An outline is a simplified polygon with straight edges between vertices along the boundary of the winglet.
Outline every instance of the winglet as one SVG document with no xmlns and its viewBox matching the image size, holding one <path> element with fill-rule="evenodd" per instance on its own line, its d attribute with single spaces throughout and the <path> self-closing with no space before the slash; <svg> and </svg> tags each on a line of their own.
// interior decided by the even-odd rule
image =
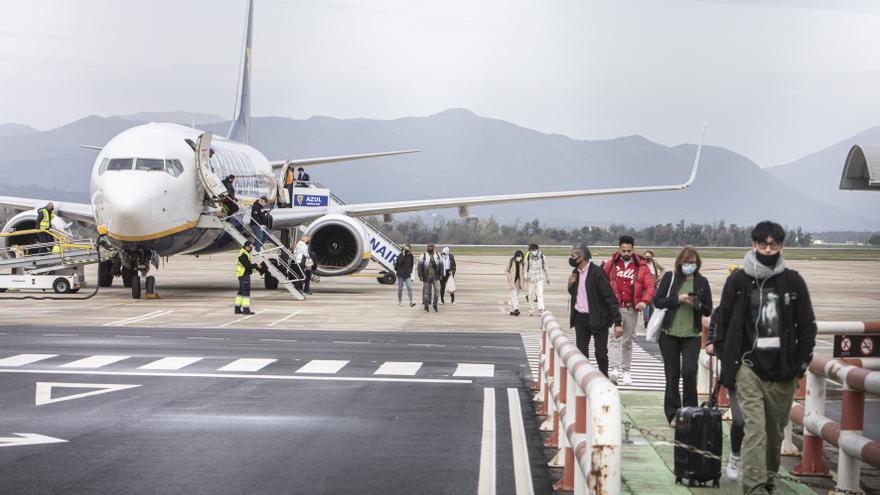
<svg viewBox="0 0 880 495">
<path fill-rule="evenodd" d="M 101 151 L 103 147 L 102 146 L 90 145 L 86 145 L 82 144 L 78 146 L 82 147 L 81 148 L 94 150 Z"/>
<path fill-rule="evenodd" d="M 700 142 L 697 149 L 697 152 L 695 157 L 691 174 L 687 182 L 681 186 L 681 189 L 685 189 L 691 186 L 695 181 L 699 166 L 701 158 L 702 150 L 707 123 L 704 121 L 702 128 Z"/>
</svg>

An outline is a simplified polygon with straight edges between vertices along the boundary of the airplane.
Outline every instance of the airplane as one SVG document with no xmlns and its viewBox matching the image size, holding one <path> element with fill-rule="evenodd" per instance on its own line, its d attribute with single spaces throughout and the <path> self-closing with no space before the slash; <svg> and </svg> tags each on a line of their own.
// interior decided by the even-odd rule
<svg viewBox="0 0 880 495">
<path fill-rule="evenodd" d="M 199 255 L 238 249 L 236 242 L 227 232 L 201 221 L 206 216 L 221 216 L 217 202 L 206 201 L 206 184 L 199 161 L 202 150 L 198 148 L 207 132 L 173 123 L 149 123 L 130 128 L 118 134 L 103 146 L 85 146 L 99 151 L 91 170 L 90 203 L 54 202 L 61 226 L 68 219 L 95 226 L 119 252 L 115 259 L 99 265 L 99 286 L 110 286 L 114 276 L 121 276 L 125 286 L 137 286 L 132 295 L 140 298 L 140 282 L 146 279 L 148 288 L 155 288 L 155 278 L 148 275 L 151 264 L 158 267 L 158 259 L 178 254 Z M 663 191 L 682 191 L 695 183 L 702 147 L 701 137 L 689 179 L 682 184 L 493 195 L 437 199 L 341 204 L 320 201 L 307 207 L 272 209 L 273 229 L 298 228 L 311 235 L 318 276 L 345 275 L 362 271 L 370 259 L 370 242 L 358 217 L 383 216 L 388 221 L 397 213 L 457 207 L 461 216 L 467 216 L 470 207 L 507 203 Z M 218 177 L 235 174 L 236 198 L 245 206 L 264 196 L 273 204 L 279 194 L 274 171 L 291 166 L 310 166 L 417 152 L 410 150 L 271 161 L 257 149 L 249 145 L 251 96 L 253 1 L 248 0 L 242 66 L 235 116 L 226 138 L 218 137 L 210 141 L 210 166 Z M 9 219 L 2 232 L 36 228 L 36 210 L 48 202 L 43 199 L 0 196 L 0 206 L 22 211 Z"/>
</svg>

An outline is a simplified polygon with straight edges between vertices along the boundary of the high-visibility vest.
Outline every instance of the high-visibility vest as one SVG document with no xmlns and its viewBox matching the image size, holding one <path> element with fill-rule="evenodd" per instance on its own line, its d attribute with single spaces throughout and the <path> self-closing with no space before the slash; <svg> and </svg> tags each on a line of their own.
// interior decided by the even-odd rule
<svg viewBox="0 0 880 495">
<path fill-rule="evenodd" d="M 294 182 L 295 178 L 293 169 L 288 168 L 287 174 L 286 176 L 285 185 L 292 185 Z"/>
<path fill-rule="evenodd" d="M 248 263 L 250 264 L 252 259 L 251 254 L 246 249 L 242 248 L 239 253 L 238 257 L 236 259 L 236 277 L 240 277 L 244 276 L 246 269 L 242 264 L 239 258 L 243 253 L 247 255 Z"/>
<path fill-rule="evenodd" d="M 48 230 L 51 228 L 51 224 L 53 215 L 47 208 L 41 208 L 40 211 L 42 215 L 41 221 L 39 225 L 39 229 L 44 230 Z"/>
</svg>

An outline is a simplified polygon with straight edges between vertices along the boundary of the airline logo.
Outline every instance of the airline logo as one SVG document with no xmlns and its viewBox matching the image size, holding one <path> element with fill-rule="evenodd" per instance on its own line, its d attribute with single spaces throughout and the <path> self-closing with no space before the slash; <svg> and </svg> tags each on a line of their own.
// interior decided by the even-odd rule
<svg viewBox="0 0 880 495">
<path fill-rule="evenodd" d="M 372 255 L 376 257 L 382 258 L 393 264 L 396 260 L 398 256 L 398 251 L 392 246 L 383 241 L 381 238 L 373 236 L 370 240 Z"/>
<path fill-rule="evenodd" d="M 294 197 L 294 206 L 315 207 L 328 206 L 328 195 L 302 194 L 296 194 Z"/>
</svg>

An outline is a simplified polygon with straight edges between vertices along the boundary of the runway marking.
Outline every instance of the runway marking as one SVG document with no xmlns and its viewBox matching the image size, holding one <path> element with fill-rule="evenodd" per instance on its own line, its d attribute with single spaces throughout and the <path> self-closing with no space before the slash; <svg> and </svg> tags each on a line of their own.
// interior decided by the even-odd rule
<svg viewBox="0 0 880 495">
<path fill-rule="evenodd" d="M 291 339 L 279 339 L 268 338 L 264 339 L 260 339 L 260 341 L 267 342 L 297 342 L 297 340 Z"/>
<path fill-rule="evenodd" d="M 88 357 L 75 361 L 61 365 L 62 368 L 98 368 L 126 359 L 131 356 L 97 355 Z"/>
<path fill-rule="evenodd" d="M 204 359 L 203 357 L 165 357 L 158 360 L 139 367 L 138 369 L 157 370 L 177 370 Z"/>
<path fill-rule="evenodd" d="M 480 464 L 478 484 L 478 495 L 494 495 L 496 491 L 496 447 L 495 392 L 495 388 L 484 388 L 484 402 L 483 413 Z"/>
<path fill-rule="evenodd" d="M 249 315 L 233 320 L 229 321 L 225 323 L 218 325 L 217 328 L 222 328 L 235 323 L 239 323 L 254 317 L 257 314 L 251 314 L 253 315 Z"/>
<path fill-rule="evenodd" d="M 76 336 L 80 336 L 77 334 L 41 334 L 42 336 L 51 337 L 59 337 Z"/>
<path fill-rule="evenodd" d="M 332 341 L 332 343 L 337 344 L 347 344 L 358 345 L 371 344 L 371 342 L 361 341 Z"/>
<path fill-rule="evenodd" d="M 209 337 L 193 336 L 189 336 L 185 338 L 188 340 L 202 340 L 217 341 L 221 341 L 226 340 L 225 338 L 215 337 Z"/>
<path fill-rule="evenodd" d="M 388 382 L 411 383 L 460 384 L 472 384 L 472 380 L 412 378 L 358 377 L 352 377 L 293 375 L 270 375 L 202 373 L 188 373 L 184 372 L 174 373 L 163 373 L 124 371 L 92 371 L 70 370 L 26 369 L 0 369 L 0 373 L 15 373 L 61 375 L 131 376 L 152 377 L 195 378 L 225 378 L 248 379 L 279 380 L 343 381 L 358 382 Z"/>
<path fill-rule="evenodd" d="M 453 375 L 456 377 L 460 376 L 465 377 L 494 377 L 494 364 L 457 363 L 457 367 Z"/>
<path fill-rule="evenodd" d="M 341 370 L 350 361 L 346 360 L 311 360 L 305 365 L 294 372 L 297 373 L 333 374 L 334 374 Z"/>
<path fill-rule="evenodd" d="M 37 382 L 35 389 L 35 405 L 42 405 L 75 399 L 121 390 L 137 387 L 141 385 L 111 384 L 75 383 L 41 382 Z M 92 388 L 97 390 L 70 395 L 53 399 L 51 396 L 53 388 Z"/>
<path fill-rule="evenodd" d="M 105 326 L 120 326 L 128 324 L 142 321 L 165 315 L 170 313 L 175 310 L 158 310 L 146 314 L 114 321 L 102 324 Z"/>
<path fill-rule="evenodd" d="M 534 495 L 533 483 L 528 454 L 528 450 L 525 433 L 518 390 L 514 388 L 507 388 L 513 455 L 516 495 Z"/>
<path fill-rule="evenodd" d="M 432 344 L 412 343 L 405 344 L 409 346 L 430 347 L 446 347 L 446 345 L 436 344 Z"/>
<path fill-rule="evenodd" d="M 277 361 L 277 359 L 244 358 L 240 358 L 218 369 L 218 371 L 231 371 L 244 372 L 248 371 L 253 372 L 257 371 Z"/>
<path fill-rule="evenodd" d="M 397 375 L 412 376 L 416 374 L 423 364 L 422 362 L 408 362 L 386 361 L 372 374 L 377 375 Z"/>
<path fill-rule="evenodd" d="M 136 335 L 115 335 L 112 337 L 119 338 L 130 338 L 143 339 L 147 339 L 151 338 L 150 336 Z"/>
<path fill-rule="evenodd" d="M 267 326 L 269 327 L 273 327 L 278 324 L 286 321 L 291 318 L 300 314 L 305 310 L 298 310 L 268 324 Z"/>
<path fill-rule="evenodd" d="M 21 366 L 58 356 L 56 354 L 21 354 L 9 357 L 0 360 L 0 366 L 8 366 L 10 367 Z"/>
</svg>

